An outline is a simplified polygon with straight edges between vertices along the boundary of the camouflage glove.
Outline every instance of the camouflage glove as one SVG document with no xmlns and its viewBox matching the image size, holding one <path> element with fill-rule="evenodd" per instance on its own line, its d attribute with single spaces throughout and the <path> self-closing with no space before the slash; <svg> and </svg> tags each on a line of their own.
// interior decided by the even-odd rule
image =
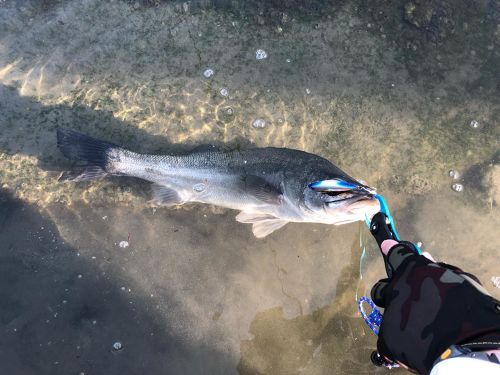
<svg viewBox="0 0 500 375">
<path fill-rule="evenodd" d="M 462 271 L 458 268 L 441 263 L 436 263 L 416 252 L 413 244 L 406 242 L 399 242 L 390 249 L 385 259 L 390 278 L 380 280 L 371 290 L 372 298 L 377 305 L 385 308 L 377 344 L 377 348 L 380 355 L 403 364 L 423 374 L 429 374 L 434 362 L 450 345 L 461 343 L 470 338 L 490 333 L 500 332 L 500 303 L 486 293 L 475 277 Z"/>
</svg>

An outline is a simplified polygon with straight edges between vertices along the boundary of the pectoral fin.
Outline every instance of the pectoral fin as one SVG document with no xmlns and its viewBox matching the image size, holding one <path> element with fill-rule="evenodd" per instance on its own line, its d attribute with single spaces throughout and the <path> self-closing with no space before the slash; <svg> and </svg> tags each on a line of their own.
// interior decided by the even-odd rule
<svg viewBox="0 0 500 375">
<path fill-rule="evenodd" d="M 182 199 L 176 191 L 170 188 L 157 184 L 152 184 L 151 189 L 152 187 L 152 201 L 160 205 L 165 206 L 171 206 L 178 205 L 184 203 Z"/>
<path fill-rule="evenodd" d="M 275 216 L 267 214 L 251 212 L 243 211 L 242 211 L 236 216 L 235 220 L 241 223 L 253 223 L 265 220 L 274 220 L 279 219 L 275 217 Z"/>
<path fill-rule="evenodd" d="M 269 183 L 264 179 L 258 176 L 250 175 L 245 175 L 241 177 L 241 182 L 242 188 L 245 192 L 254 196 L 258 199 L 266 203 L 280 205 L 283 196 L 281 191 Z"/>
<path fill-rule="evenodd" d="M 275 231 L 279 229 L 288 223 L 288 221 L 277 219 L 273 220 L 266 220 L 255 222 L 253 223 L 252 228 L 253 234 L 258 238 L 263 238 Z"/>
<path fill-rule="evenodd" d="M 236 217 L 236 221 L 243 223 L 249 223 L 253 224 L 252 230 L 256 238 L 262 238 L 279 229 L 288 223 L 288 221 L 280 219 L 274 216 L 269 214 L 252 212 L 241 211 Z"/>
</svg>

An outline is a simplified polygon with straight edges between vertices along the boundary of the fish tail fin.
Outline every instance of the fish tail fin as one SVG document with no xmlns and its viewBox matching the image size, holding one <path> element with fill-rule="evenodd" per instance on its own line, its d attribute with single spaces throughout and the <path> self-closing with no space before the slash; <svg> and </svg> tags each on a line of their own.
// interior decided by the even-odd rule
<svg viewBox="0 0 500 375">
<path fill-rule="evenodd" d="M 101 178 L 110 173 L 108 168 L 110 151 L 119 148 L 117 145 L 96 139 L 74 131 L 66 129 L 57 129 L 57 146 L 64 156 L 73 161 L 84 162 L 83 166 L 72 171 L 64 172 L 59 179 L 61 181 L 81 181 Z"/>
</svg>

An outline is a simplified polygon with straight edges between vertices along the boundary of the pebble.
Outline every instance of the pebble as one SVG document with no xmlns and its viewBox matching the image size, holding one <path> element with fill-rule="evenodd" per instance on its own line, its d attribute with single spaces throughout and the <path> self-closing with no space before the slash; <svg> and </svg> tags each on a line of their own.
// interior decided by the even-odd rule
<svg viewBox="0 0 500 375">
<path fill-rule="evenodd" d="M 480 125 L 479 121 L 475 120 L 472 120 L 470 123 L 470 127 L 474 129 L 476 129 L 480 127 Z"/>
<path fill-rule="evenodd" d="M 221 88 L 219 93 L 221 93 L 219 94 L 223 97 L 227 97 L 229 94 L 228 90 L 225 88 Z"/>
<path fill-rule="evenodd" d="M 252 126 L 255 128 L 264 128 L 266 125 L 266 123 L 264 119 L 258 118 L 253 121 Z"/>
<path fill-rule="evenodd" d="M 309 95 L 311 92 L 312 91 L 308 88 L 307 87 L 305 91 L 307 92 L 305 93 Z"/>
<path fill-rule="evenodd" d="M 451 188 L 452 188 L 453 191 L 458 192 L 462 192 L 464 188 L 462 184 L 458 183 L 454 183 L 456 184 L 453 184 Z"/>
<path fill-rule="evenodd" d="M 118 341 L 113 344 L 113 350 L 118 351 L 122 350 L 123 348 L 123 346 L 121 342 Z"/>
<path fill-rule="evenodd" d="M 121 241 L 119 244 L 120 247 L 123 248 L 127 248 L 129 246 L 129 242 L 127 241 Z"/>
<path fill-rule="evenodd" d="M 491 278 L 492 283 L 493 283 L 496 288 L 500 288 L 500 276 L 495 276 Z"/>
<path fill-rule="evenodd" d="M 234 113 L 233 109 L 230 107 L 229 107 L 224 110 L 226 111 L 224 111 L 227 116 L 232 116 Z"/>
<path fill-rule="evenodd" d="M 291 59 L 289 58 L 287 58 L 286 61 L 287 63 L 291 63 Z"/>
<path fill-rule="evenodd" d="M 455 180 L 459 178 L 460 176 L 459 172 L 455 170 L 450 170 L 448 173 L 449 177 L 450 177 Z"/>
<path fill-rule="evenodd" d="M 255 55 L 257 60 L 262 60 L 267 58 L 268 56 L 267 52 L 265 50 L 261 49 L 257 49 Z"/>
<path fill-rule="evenodd" d="M 203 72 L 203 76 L 206 78 L 208 78 L 212 77 L 215 73 L 213 69 L 209 68 L 207 69 Z"/>
</svg>

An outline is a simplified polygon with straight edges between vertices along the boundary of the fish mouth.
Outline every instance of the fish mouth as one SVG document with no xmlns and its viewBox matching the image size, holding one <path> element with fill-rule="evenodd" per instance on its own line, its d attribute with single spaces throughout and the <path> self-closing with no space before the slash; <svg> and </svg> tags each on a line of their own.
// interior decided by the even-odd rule
<svg viewBox="0 0 500 375">
<path fill-rule="evenodd" d="M 365 199 L 372 199 L 376 193 L 375 189 L 365 185 L 360 185 L 354 188 L 349 190 L 325 191 L 321 192 L 323 200 L 328 204 L 336 204 L 341 202 L 350 201 L 357 201 Z"/>
<path fill-rule="evenodd" d="M 380 211 L 380 202 L 375 198 L 373 194 L 362 194 L 344 193 L 335 196 L 336 199 L 325 204 L 325 210 L 331 224 L 337 225 L 359 221 L 371 220 L 374 215 Z"/>
<path fill-rule="evenodd" d="M 372 195 L 368 193 L 359 193 L 355 191 L 350 191 L 348 192 L 334 192 L 322 193 L 328 196 L 324 199 L 328 203 L 337 203 L 345 201 L 353 200 L 353 199 L 357 200 L 362 199 L 366 197 L 370 197 Z"/>
<path fill-rule="evenodd" d="M 337 225 L 358 221 L 370 220 L 376 213 L 380 211 L 380 203 L 375 197 L 376 191 L 375 189 L 360 182 L 355 180 L 346 181 L 345 179 L 337 178 L 326 180 L 319 180 L 308 185 L 309 188 L 318 194 L 323 203 L 323 212 L 322 216 L 326 223 Z"/>
</svg>

